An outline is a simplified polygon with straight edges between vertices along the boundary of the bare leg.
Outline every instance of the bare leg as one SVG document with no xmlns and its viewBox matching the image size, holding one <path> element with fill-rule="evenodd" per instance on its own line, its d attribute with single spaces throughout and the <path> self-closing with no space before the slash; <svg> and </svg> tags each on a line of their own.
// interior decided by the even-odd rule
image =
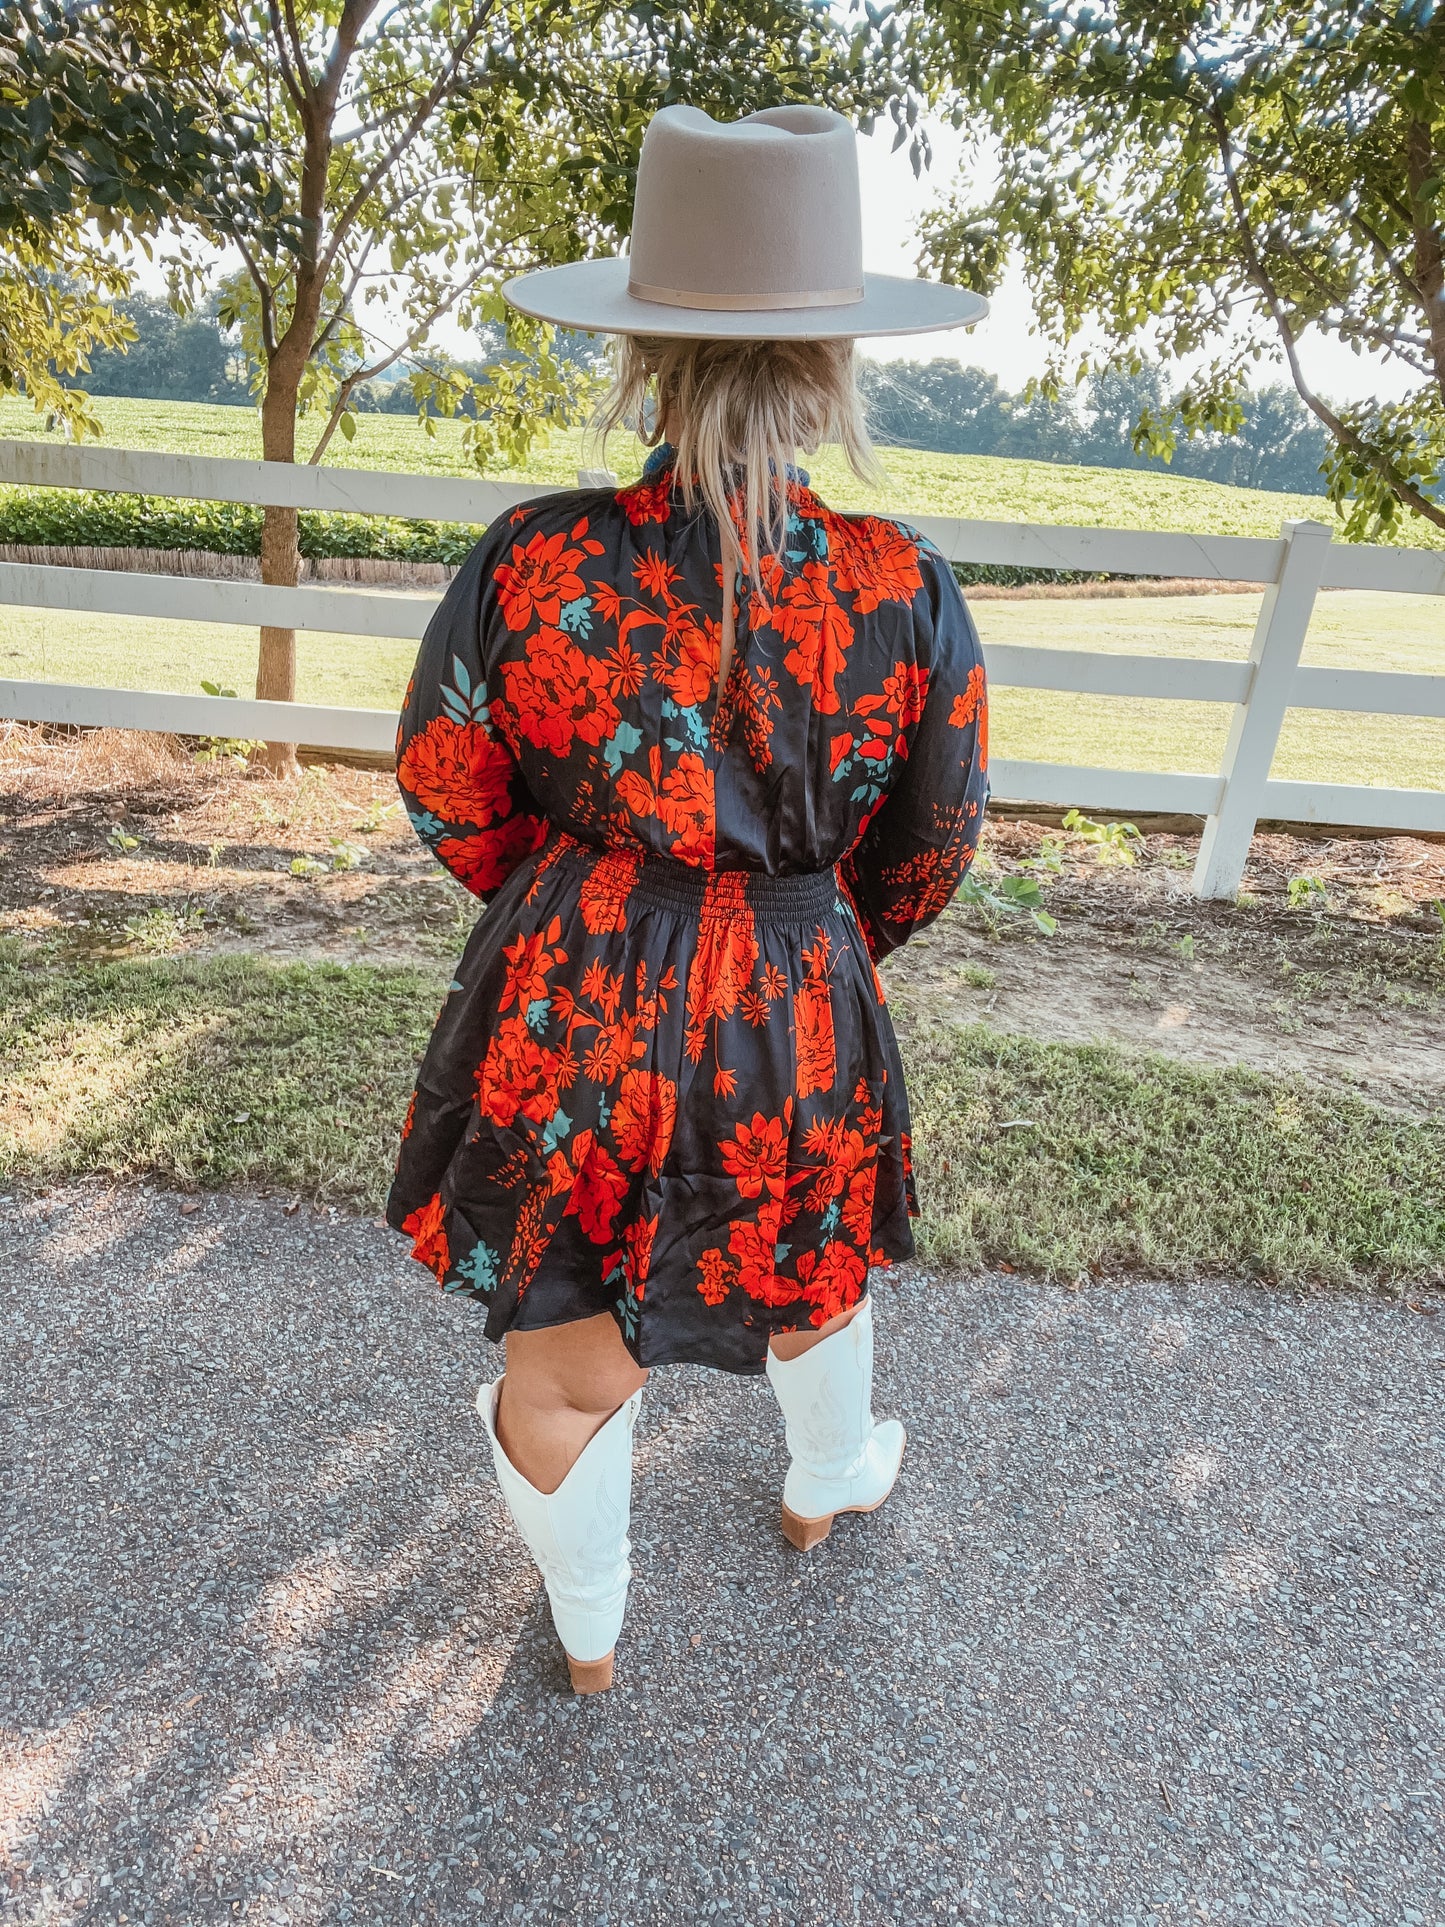
<svg viewBox="0 0 1445 1927">
<path fill-rule="evenodd" d="M 860 1312 L 867 1300 L 866 1293 L 855 1305 L 814 1330 L 776 1334 L 771 1338 L 770 1349 L 775 1357 L 783 1361 L 790 1361 L 801 1356 L 827 1337 L 846 1326 Z"/>
<path fill-rule="evenodd" d="M 497 1415 L 497 1436 L 509 1461 L 536 1490 L 549 1495 L 559 1488 L 589 1441 L 624 1403 L 645 1384 L 648 1375 L 628 1354 L 612 1315 L 605 1313 L 546 1330 L 509 1332 L 506 1341 L 506 1370 Z"/>
</svg>

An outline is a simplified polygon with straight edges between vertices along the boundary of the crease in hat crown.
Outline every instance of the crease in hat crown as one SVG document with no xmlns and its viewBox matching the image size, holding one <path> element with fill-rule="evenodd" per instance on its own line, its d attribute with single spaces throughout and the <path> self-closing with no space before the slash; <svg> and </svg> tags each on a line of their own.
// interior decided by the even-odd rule
<svg viewBox="0 0 1445 1927">
<path fill-rule="evenodd" d="M 713 310 L 766 310 L 849 305 L 863 300 L 862 229 L 855 135 L 849 122 L 830 110 L 803 105 L 770 109 L 722 124 L 697 107 L 663 108 L 648 126 L 639 163 L 627 289 L 634 298 L 672 306 Z"/>
<path fill-rule="evenodd" d="M 844 117 L 826 108 L 800 104 L 767 109 L 722 123 L 698 108 L 681 104 L 661 110 L 647 128 L 639 157 L 630 248 L 626 255 L 581 260 L 535 270 L 507 281 L 503 294 L 516 307 L 545 321 L 586 332 L 724 339 L 820 339 L 919 333 L 971 325 L 987 314 L 988 302 L 970 291 L 912 277 L 864 273 L 856 131 Z"/>
</svg>

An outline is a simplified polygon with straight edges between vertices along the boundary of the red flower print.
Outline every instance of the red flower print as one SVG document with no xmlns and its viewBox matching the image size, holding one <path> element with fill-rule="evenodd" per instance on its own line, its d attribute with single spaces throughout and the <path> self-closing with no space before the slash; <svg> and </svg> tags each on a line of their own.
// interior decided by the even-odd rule
<svg viewBox="0 0 1445 1927">
<path fill-rule="evenodd" d="M 506 703 L 514 718 L 517 731 L 536 747 L 560 757 L 569 754 L 575 738 L 594 747 L 607 739 L 618 725 L 619 713 L 611 695 L 606 665 L 586 655 L 562 630 L 544 627 L 530 640 L 525 660 L 502 662 L 501 675 Z"/>
<path fill-rule="evenodd" d="M 524 1015 L 531 1004 L 547 996 L 547 974 L 567 961 L 567 952 L 559 947 L 553 950 L 546 949 L 547 944 L 556 944 L 561 934 L 561 919 L 554 917 L 545 931 L 537 931 L 530 937 L 521 934 L 503 951 L 507 972 L 498 1006 L 499 1011 L 506 1011 L 514 1002 Z"/>
<path fill-rule="evenodd" d="M 884 681 L 883 692 L 886 709 L 898 730 L 907 730 L 919 720 L 923 713 L 927 688 L 928 672 L 917 664 L 899 661 Z"/>
<path fill-rule="evenodd" d="M 630 524 L 637 526 L 652 522 L 661 523 L 667 521 L 670 505 L 671 476 L 670 471 L 659 480 L 638 483 L 617 492 L 616 499 L 626 513 Z"/>
<path fill-rule="evenodd" d="M 491 1040 L 477 1079 L 477 1103 L 482 1114 L 504 1128 L 512 1127 L 519 1112 L 536 1123 L 549 1124 L 558 1109 L 565 1064 L 561 1055 L 538 1044 L 520 1014 L 501 1019 Z"/>
<path fill-rule="evenodd" d="M 610 1123 L 622 1162 L 636 1172 L 646 1163 L 654 1176 L 659 1174 L 671 1143 L 676 1118 L 677 1086 L 671 1079 L 654 1071 L 630 1070 L 623 1075 Z"/>
<path fill-rule="evenodd" d="M 769 1118 L 758 1111 L 749 1123 L 738 1123 L 732 1139 L 723 1141 L 720 1147 L 724 1168 L 733 1179 L 741 1197 L 756 1199 L 766 1190 L 771 1197 L 781 1198 L 785 1191 L 788 1142 L 788 1116 L 791 1106 L 787 1102 L 784 1116 Z"/>
<path fill-rule="evenodd" d="M 403 1142 L 411 1135 L 414 1125 L 417 1098 L 414 1090 L 410 1099 L 400 1135 Z"/>
<path fill-rule="evenodd" d="M 444 1280 L 450 1268 L 449 1246 L 444 1226 L 446 1213 L 440 1195 L 436 1194 L 424 1205 L 404 1218 L 402 1230 L 414 1238 L 413 1257 L 432 1270 L 439 1282 Z"/>
<path fill-rule="evenodd" d="M 583 880 L 580 891 L 580 905 L 584 926 L 592 935 L 620 932 L 625 928 L 627 900 L 636 878 L 641 859 L 641 851 L 615 851 L 600 857 Z"/>
<path fill-rule="evenodd" d="M 836 1072 L 835 1038 L 828 970 L 831 942 L 825 931 L 819 929 L 817 944 L 802 953 L 806 975 L 793 1000 L 797 1065 L 796 1096 L 801 1099 L 832 1088 Z"/>
<path fill-rule="evenodd" d="M 673 583 L 679 579 L 680 572 L 662 556 L 650 550 L 644 550 L 634 563 L 633 575 L 644 595 L 667 601 L 671 600 L 669 592 Z"/>
<path fill-rule="evenodd" d="M 610 690 L 614 697 L 623 699 L 636 695 L 644 682 L 644 666 L 642 657 L 626 642 L 622 641 L 611 647 L 605 660 Z"/>
<path fill-rule="evenodd" d="M 609 1084 L 637 1058 L 642 1056 L 647 1048 L 645 1038 L 638 1036 L 639 1016 L 634 1012 L 599 1027 L 584 1064 L 585 1074 L 591 1082 Z"/>
<path fill-rule="evenodd" d="M 802 1296 L 813 1308 L 809 1321 L 815 1326 L 820 1326 L 858 1302 L 867 1274 L 867 1264 L 863 1255 L 841 1240 L 830 1240 L 819 1255 L 809 1250 L 800 1256 L 797 1267 L 798 1277 L 803 1286 Z"/>
<path fill-rule="evenodd" d="M 539 529 L 525 546 L 513 545 L 511 562 L 497 568 L 494 579 L 506 628 L 518 632 L 535 621 L 554 626 L 560 621 L 562 605 L 582 598 L 586 589 L 577 569 L 584 551 L 568 546 L 568 537 L 560 531 L 549 537 Z"/>
<path fill-rule="evenodd" d="M 633 770 L 622 770 L 615 787 L 618 798 L 635 816 L 655 817 L 672 836 L 670 854 L 679 860 L 706 867 L 712 861 L 715 835 L 714 773 L 695 752 L 682 752 L 675 766 L 663 774 L 661 749 L 654 745 L 649 757 L 650 779 Z"/>
<path fill-rule="evenodd" d="M 785 667 L 800 683 L 811 688 L 814 709 L 823 714 L 837 713 L 840 703 L 836 684 L 854 633 L 849 618 L 832 593 L 825 564 L 811 561 L 784 587 L 781 602 L 770 607 L 769 622 L 792 647 L 784 659 Z"/>
<path fill-rule="evenodd" d="M 882 602 L 910 603 L 922 586 L 917 544 L 894 523 L 868 515 L 855 519 L 825 511 L 823 518 L 828 531 L 830 560 L 838 588 L 852 594 L 857 614 L 871 614 Z"/>
<path fill-rule="evenodd" d="M 654 677 L 664 684 L 674 701 L 681 707 L 691 707 L 705 702 L 713 691 L 720 654 L 720 625 L 708 617 L 702 627 L 690 623 L 679 631 L 667 659 L 659 660 L 654 667 Z"/>
<path fill-rule="evenodd" d="M 543 818 L 521 814 L 495 827 L 464 838 L 444 838 L 436 847 L 437 857 L 467 889 L 478 895 L 488 894 L 506 881 L 520 861 L 537 849 L 545 839 L 548 826 Z"/>
<path fill-rule="evenodd" d="M 784 1306 L 794 1301 L 798 1295 L 796 1286 L 776 1271 L 777 1237 L 781 1220 L 781 1202 L 769 1200 L 760 1208 L 758 1220 L 733 1224 L 729 1237 L 729 1250 L 738 1263 L 738 1282 L 751 1298 L 773 1308 Z"/>
<path fill-rule="evenodd" d="M 735 1269 L 718 1248 L 710 1248 L 702 1253 L 699 1260 L 700 1279 L 698 1285 L 699 1292 L 710 1307 L 715 1307 L 723 1302 L 736 1279 Z"/>
<path fill-rule="evenodd" d="M 448 823 L 486 825 L 510 811 L 509 785 L 516 768 L 506 748 L 477 723 L 458 724 L 447 716 L 437 716 L 405 745 L 398 767 L 398 783 L 424 807 Z"/>
<path fill-rule="evenodd" d="M 623 1257 L 624 1277 L 634 1297 L 642 1300 L 651 1262 L 652 1251 L 659 1220 L 655 1214 L 650 1220 L 637 1220 L 625 1228 L 623 1235 Z"/>
<path fill-rule="evenodd" d="M 585 1235 L 595 1243 L 605 1243 L 612 1237 L 614 1220 L 627 1195 L 628 1181 L 609 1151 L 587 1130 L 579 1132 L 573 1148 L 576 1173 L 566 1215 L 576 1215 Z"/>
<path fill-rule="evenodd" d="M 694 752 L 684 752 L 663 780 L 657 803 L 657 816 L 673 837 L 671 853 L 678 860 L 706 866 L 712 862 L 715 838 L 715 807 L 714 772 Z"/>
<path fill-rule="evenodd" d="M 961 728 L 969 727 L 986 704 L 985 672 L 982 665 L 976 664 L 971 670 L 964 690 L 956 694 L 949 720 L 952 725 Z"/>
<path fill-rule="evenodd" d="M 711 1019 L 726 1019 L 735 1010 L 743 990 L 747 988 L 758 954 L 754 919 L 746 898 L 746 879 L 741 871 L 722 871 L 708 877 L 700 919 L 699 938 L 688 973 L 686 1051 L 690 1061 L 698 1063 L 704 1050 L 706 1026 Z"/>
</svg>

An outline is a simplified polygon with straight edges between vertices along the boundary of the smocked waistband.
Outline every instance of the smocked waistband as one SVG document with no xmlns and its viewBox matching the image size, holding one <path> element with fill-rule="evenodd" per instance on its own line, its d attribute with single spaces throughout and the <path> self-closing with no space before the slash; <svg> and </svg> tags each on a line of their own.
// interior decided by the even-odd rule
<svg viewBox="0 0 1445 1927">
<path fill-rule="evenodd" d="M 682 911 L 699 917 L 733 915 L 744 908 L 766 921 L 787 922 L 824 916 L 837 909 L 841 887 L 835 868 L 783 876 L 742 869 L 709 871 L 660 854 L 602 851 L 564 834 L 559 839 L 554 861 L 582 865 L 590 871 L 603 864 L 614 872 L 617 889 L 632 904 Z"/>
</svg>

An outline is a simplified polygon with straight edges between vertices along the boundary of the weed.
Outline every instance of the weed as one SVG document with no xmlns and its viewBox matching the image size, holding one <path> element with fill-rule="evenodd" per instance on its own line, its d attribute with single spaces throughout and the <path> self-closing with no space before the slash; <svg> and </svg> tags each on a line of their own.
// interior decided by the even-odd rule
<svg viewBox="0 0 1445 1927">
<path fill-rule="evenodd" d="M 289 866 L 289 872 L 292 876 L 300 878 L 311 878 L 327 873 L 327 866 L 306 854 L 293 858 Z"/>
<path fill-rule="evenodd" d="M 1287 900 L 1289 909 L 1327 909 L 1329 905 L 1328 891 L 1323 881 L 1317 877 L 1308 875 L 1296 875 L 1287 880 Z"/>
<path fill-rule="evenodd" d="M 207 736 L 201 738 L 194 756 L 197 762 L 229 761 L 238 765 L 244 765 L 261 744 L 258 739 Z M 203 678 L 200 687 L 207 696 L 236 700 L 236 690 L 222 686 Z"/>
<path fill-rule="evenodd" d="M 109 831 L 106 840 L 110 848 L 120 854 L 127 854 L 140 846 L 140 839 L 124 831 L 119 824 L 114 824 Z"/>
<path fill-rule="evenodd" d="M 988 930 L 995 934 L 1006 917 L 1025 914 L 1042 934 L 1054 935 L 1058 921 L 1044 909 L 1041 889 L 1035 878 L 1003 874 L 993 886 L 981 880 L 976 866 L 965 878 L 958 892 L 958 900 L 978 910 Z"/>
<path fill-rule="evenodd" d="M 1191 963 L 1195 961 L 1195 939 L 1192 934 L 1186 933 L 1172 946 L 1183 961 Z"/>
<path fill-rule="evenodd" d="M 1023 867 L 1047 874 L 1056 875 L 1062 873 L 1064 866 L 1064 852 L 1062 847 L 1054 838 L 1046 836 L 1041 840 L 1036 856 L 1026 860 Z"/>
<path fill-rule="evenodd" d="M 1091 847 L 1098 863 L 1133 865 L 1143 842 L 1141 834 L 1133 823 L 1124 821 L 1103 824 L 1087 818 L 1077 809 L 1071 809 L 1063 819 L 1063 828 Z"/>
<path fill-rule="evenodd" d="M 368 860 L 368 853 L 363 847 L 333 836 L 330 840 L 331 856 L 331 866 L 334 871 L 348 871 L 364 866 Z"/>
<path fill-rule="evenodd" d="M 182 947 L 186 939 L 201 932 L 205 923 L 205 913 L 200 907 L 187 903 L 178 908 L 169 905 L 157 904 L 125 920 L 123 929 L 134 945 L 153 955 L 166 955 Z"/>
<path fill-rule="evenodd" d="M 960 970 L 959 975 L 963 983 L 971 988 L 984 990 L 993 988 L 996 982 L 996 973 L 987 967 L 974 963 L 966 963 Z"/>
<path fill-rule="evenodd" d="M 352 827 L 357 833 L 370 836 L 379 832 L 387 818 L 396 813 L 400 806 L 396 803 L 384 803 L 378 798 L 373 800 L 364 814 Z"/>
</svg>

